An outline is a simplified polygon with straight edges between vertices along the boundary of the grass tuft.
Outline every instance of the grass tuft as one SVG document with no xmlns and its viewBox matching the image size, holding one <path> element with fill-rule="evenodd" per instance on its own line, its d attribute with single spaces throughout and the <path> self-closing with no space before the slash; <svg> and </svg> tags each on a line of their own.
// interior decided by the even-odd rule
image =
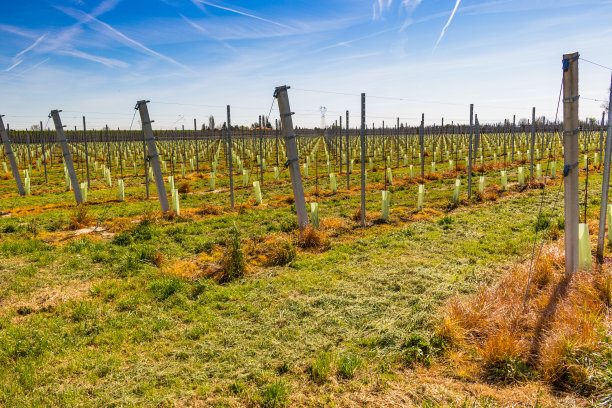
<svg viewBox="0 0 612 408">
<path fill-rule="evenodd" d="M 93 217 L 88 213 L 88 207 L 83 204 L 79 204 L 71 214 L 70 219 L 69 229 L 74 230 L 85 228 L 91 225 L 93 221 Z"/>
</svg>

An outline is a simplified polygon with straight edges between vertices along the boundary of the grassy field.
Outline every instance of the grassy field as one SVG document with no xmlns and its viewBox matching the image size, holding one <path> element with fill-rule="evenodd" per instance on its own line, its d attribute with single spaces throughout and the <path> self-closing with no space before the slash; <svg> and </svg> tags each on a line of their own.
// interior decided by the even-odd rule
<svg viewBox="0 0 612 408">
<path fill-rule="evenodd" d="M 490 168 L 485 174 L 488 193 L 468 200 L 464 189 L 459 207 L 450 206 L 455 174 L 431 178 L 426 181 L 425 210 L 415 212 L 417 183 L 402 169 L 394 170 L 394 185 L 390 186 L 392 206 L 389 222 L 380 222 L 380 190 L 385 187 L 383 171 L 368 173 L 368 228 L 360 228 L 354 216 L 360 199 L 356 188 L 332 194 L 322 181 L 306 180 L 307 201 L 319 200 L 323 243 L 312 248 L 300 247 L 288 180 L 266 183 L 263 204 L 254 206 L 251 189 L 237 190 L 237 211 L 230 211 L 227 190 L 207 191 L 208 178 L 194 174 L 186 176 L 190 191 L 181 195 L 181 217 L 161 217 L 156 199 L 142 200 L 144 185 L 133 181 L 126 190 L 126 202 L 116 202 L 114 189 L 92 187 L 81 213 L 74 209 L 71 193 L 51 188 L 23 198 L 13 194 L 12 180 L 1 180 L 2 210 L 11 215 L 0 218 L 0 406 L 420 406 L 492 407 L 497 406 L 586 406 L 601 396 L 601 388 L 584 393 L 561 389 L 534 378 L 505 384 L 476 375 L 457 375 L 442 352 L 434 352 L 442 311 L 451 297 L 474 295 L 481 287 L 495 284 L 511 266 L 529 259 L 542 190 L 520 188 L 512 183 L 508 192 L 499 192 L 498 169 Z M 209 276 L 229 250 L 236 230 L 247 265 L 246 276 L 223 285 Z M 559 231 L 563 197 L 561 193 L 555 214 L 550 212 L 558 194 L 557 181 L 544 191 L 545 214 L 552 216 L 552 231 Z M 591 222 L 597 209 L 602 175 L 590 173 L 588 205 Z M 52 175 L 59 185 L 63 176 L 59 171 Z M 516 180 L 516 168 L 509 170 L 509 179 Z"/>
</svg>

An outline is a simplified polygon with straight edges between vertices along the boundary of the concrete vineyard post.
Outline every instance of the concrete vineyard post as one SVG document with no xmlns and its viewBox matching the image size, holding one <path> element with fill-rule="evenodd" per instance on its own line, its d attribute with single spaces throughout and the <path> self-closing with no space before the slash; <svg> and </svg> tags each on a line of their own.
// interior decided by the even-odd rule
<svg viewBox="0 0 612 408">
<path fill-rule="evenodd" d="M 20 195 L 22 196 L 26 193 L 22 183 L 17 164 L 14 154 L 12 149 L 8 131 L 5 127 L 2 118 L 3 115 L 0 115 L 0 131 L 5 150 L 6 157 L 8 156 L 11 167 L 12 173 L 14 178 Z"/>
<path fill-rule="evenodd" d="M 289 169 L 291 179 L 295 205 L 300 233 L 308 226 L 308 216 L 305 203 L 304 193 L 300 171 L 298 151 L 294 131 L 292 119 L 293 114 L 290 109 L 288 94 L 287 95 L 288 86 L 281 86 L 276 88 L 274 95 L 277 99 L 281 120 L 281 127 L 285 141 L 287 161 L 286 165 Z"/>
<path fill-rule="evenodd" d="M 531 136 L 530 159 L 530 178 L 529 180 L 531 184 L 534 180 L 534 161 L 535 139 L 536 128 L 535 111 L 535 107 L 533 107 L 532 110 L 532 123 Z"/>
<path fill-rule="evenodd" d="M 147 105 L 148 101 L 142 100 L 137 102 L 137 107 L 140 113 L 144 136 L 148 151 L 148 159 L 153 169 L 156 186 L 161 208 L 164 213 L 169 211 L 169 206 L 168 199 L 165 188 L 164 181 L 160 165 L 159 154 L 158 154 L 154 136 L 151 125 L 152 121 L 150 119 Z"/>
<path fill-rule="evenodd" d="M 424 114 L 422 114 L 422 118 L 419 133 L 420 152 L 421 170 L 421 177 L 424 178 Z"/>
<path fill-rule="evenodd" d="M 473 135 L 473 104 L 470 104 L 470 122 L 469 127 L 468 160 L 468 199 L 471 199 L 472 185 L 472 165 Z"/>
<path fill-rule="evenodd" d="M 40 126 L 41 134 L 40 132 L 41 137 L 42 157 L 45 175 L 45 184 L 48 184 L 47 165 L 46 155 L 45 144 L 45 140 L 43 126 L 42 121 L 40 121 Z"/>
<path fill-rule="evenodd" d="M 52 110 L 51 113 L 56 128 L 58 141 L 61 145 L 65 168 L 67 169 L 69 178 L 74 194 L 77 205 L 80 205 L 83 201 L 80 188 L 74 168 L 74 167 L 70 152 L 66 138 L 64 134 L 63 127 L 59 114 L 60 111 L 56 110 Z"/>
<path fill-rule="evenodd" d="M 365 175 L 365 152 L 366 148 L 365 139 L 365 93 L 361 93 L 361 120 L 360 139 L 361 153 L 360 151 L 361 167 L 361 226 L 364 227 L 365 225 L 365 188 L 366 184 Z"/>
<path fill-rule="evenodd" d="M 572 274 L 579 269 L 579 236 L 578 232 L 579 216 L 579 168 L 578 164 L 579 158 L 579 130 L 578 115 L 579 109 L 578 65 L 579 53 L 563 54 L 563 98 L 564 118 L 563 122 L 564 130 L 563 135 L 564 153 L 564 190 L 565 220 L 565 257 L 566 263 L 565 268 L 566 274 Z"/>
<path fill-rule="evenodd" d="M 612 123 L 610 120 L 610 109 L 612 109 L 612 86 L 610 92 L 608 115 L 608 121 L 605 150 L 604 169 L 603 175 L 600 214 L 597 247 L 597 259 L 600 264 L 603 260 L 604 240 L 606 221 L 609 183 L 610 173 L 610 168 L 612 148 Z M 604 118 L 602 116 L 602 133 L 603 131 Z M 609 237 L 612 232 L 609 229 L 608 233 Z"/>
<path fill-rule="evenodd" d="M 86 123 L 86 119 L 84 115 L 83 118 L 83 135 L 84 139 L 85 155 L 86 168 L 87 178 L 87 186 L 90 187 L 90 181 L 89 162 L 88 151 L 87 138 Z"/>
<path fill-rule="evenodd" d="M 231 209 L 234 210 L 234 201 L 233 178 L 232 150 L 231 131 L 231 122 L 230 109 L 230 105 L 227 105 L 227 127 L 228 149 L 228 153 L 229 157 L 228 161 L 229 165 L 229 173 L 230 193 Z"/>
</svg>

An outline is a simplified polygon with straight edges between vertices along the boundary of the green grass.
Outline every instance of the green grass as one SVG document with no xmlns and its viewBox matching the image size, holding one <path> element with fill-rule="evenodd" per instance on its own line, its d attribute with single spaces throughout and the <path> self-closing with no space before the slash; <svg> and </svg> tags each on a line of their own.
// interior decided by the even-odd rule
<svg viewBox="0 0 612 408">
<path fill-rule="evenodd" d="M 333 239 L 329 250 L 319 254 L 301 251 L 270 268 L 257 268 L 222 285 L 206 278 L 184 279 L 163 272 L 178 261 L 193 261 L 202 254 L 212 254 L 216 246 L 227 248 L 238 241 L 231 233 L 235 224 L 243 243 L 283 231 L 295 234 L 296 222 L 291 204 L 274 204 L 272 197 L 291 193 L 286 181 L 278 185 L 263 185 L 264 201 L 275 205 L 195 219 L 186 218 L 128 223 L 124 231 L 110 239 L 88 237 L 56 242 L 47 237 L 64 234 L 69 220 L 69 208 L 50 209 L 21 217 L 0 218 L 0 406 L 173 406 L 197 401 L 220 406 L 256 404 L 267 407 L 291 406 L 297 395 L 337 394 L 330 401 L 352 390 L 369 387 L 375 376 L 389 376 L 433 357 L 429 348 L 439 308 L 452 295 L 474 293 L 480 285 L 494 282 L 509 263 L 527 254 L 539 223 L 535 220 L 540 201 L 539 191 L 530 191 L 493 203 L 464 205 L 436 219 L 413 222 L 393 212 L 394 207 L 408 207 L 411 215 L 416 204 L 416 184 L 390 187 L 392 210 L 389 224 L 360 229 L 351 218 L 358 205 L 359 196 L 336 195 L 320 199 L 321 218 L 334 217 L 347 222 L 347 232 Z M 90 190 L 89 211 L 98 219 L 140 216 L 157 208 L 156 201 L 103 202 L 113 194 L 112 190 Z M 71 193 L 51 192 L 43 195 L 7 198 L 7 208 L 69 203 Z M 455 182 L 451 179 L 426 184 L 426 207 L 445 210 Z M 224 193 L 187 194 L 181 202 L 182 210 L 212 204 L 227 206 L 229 200 Z M 368 212 L 381 211 L 379 190 L 367 192 Z M 589 193 L 596 197 L 602 176 L 591 174 Z M 127 187 L 126 196 L 142 197 L 144 186 L 135 184 Z M 248 189 L 237 190 L 237 203 L 248 201 L 253 193 Z M 193 181 L 192 190 L 204 191 L 207 179 Z M 544 200 L 549 215 L 554 189 L 548 189 Z M 382 182 L 382 171 L 369 173 L 370 182 Z M 162 269 L 154 265 L 157 252 L 166 260 Z M 406 175 L 406 169 L 394 169 L 395 181 Z M 307 193 L 313 193 L 314 180 L 305 182 Z M 487 177 L 487 185 L 498 182 L 493 173 Z M 3 191 L 8 190 L 8 181 L 1 182 Z"/>
</svg>

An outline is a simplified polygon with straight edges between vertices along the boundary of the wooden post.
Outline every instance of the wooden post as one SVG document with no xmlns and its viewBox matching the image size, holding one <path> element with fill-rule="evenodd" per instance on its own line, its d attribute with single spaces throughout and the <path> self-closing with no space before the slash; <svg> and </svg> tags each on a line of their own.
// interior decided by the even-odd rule
<svg viewBox="0 0 612 408">
<path fill-rule="evenodd" d="M 5 150 L 6 157 L 8 156 L 11 167 L 12 173 L 14 178 L 20 195 L 23 196 L 25 195 L 25 190 L 22 183 L 18 168 L 11 145 L 9 137 L 9 132 L 5 128 L 2 118 L 5 115 L 0 115 L 0 131 Z"/>
<path fill-rule="evenodd" d="M 148 101 L 142 100 L 137 102 L 137 107 L 139 111 L 145 139 L 149 153 L 147 157 L 152 166 L 158 195 L 162 212 L 165 213 L 169 211 L 169 205 L 162 172 L 160 166 L 159 155 L 156 147 L 155 140 L 151 125 L 152 121 L 150 119 L 147 105 Z M 145 167 L 145 174 L 147 174 L 147 170 Z"/>
<path fill-rule="evenodd" d="M 361 169 L 361 226 L 365 228 L 365 214 L 366 210 L 365 205 L 365 188 L 366 184 L 365 175 L 365 151 L 366 147 L 365 142 L 365 93 L 361 93 L 361 120 L 360 143 L 361 149 L 360 153 Z"/>
<path fill-rule="evenodd" d="M 610 120 L 610 109 L 612 109 L 612 87 L 611 85 L 608 112 L 608 122 L 606 142 L 603 179 L 602 184 L 602 193 L 600 207 L 600 212 L 597 249 L 596 256 L 599 263 L 603 263 L 604 244 L 605 230 L 607 213 L 608 195 L 610 172 L 610 168 L 612 148 L 612 123 Z M 605 116 L 602 116 L 602 135 L 603 133 L 603 129 Z M 608 231 L 608 235 L 612 233 L 612 231 Z"/>
<path fill-rule="evenodd" d="M 472 188 L 472 160 L 473 138 L 473 104 L 470 104 L 470 119 L 469 132 L 468 155 L 468 199 L 472 198 L 471 197 Z"/>
<path fill-rule="evenodd" d="M 300 233 L 308 226 L 308 217 L 305 203 L 304 192 L 302 183 L 296 139 L 291 116 L 293 115 L 290 109 L 289 99 L 287 94 L 288 86 L 281 86 L 276 88 L 274 95 L 277 99 L 281 120 L 281 128 L 285 142 L 286 154 L 288 159 L 286 165 L 289 169 L 291 179 L 295 205 Z"/>
<path fill-rule="evenodd" d="M 563 72 L 564 136 L 564 194 L 565 216 L 565 246 L 566 274 L 572 274 L 579 269 L 579 242 L 578 235 L 579 213 L 579 126 L 578 118 L 579 108 L 578 67 L 579 53 L 563 55 Z"/>
<path fill-rule="evenodd" d="M 533 107 L 532 110 L 532 123 L 531 136 L 530 159 L 530 182 L 533 183 L 534 179 L 534 160 L 535 138 L 536 128 L 535 111 L 535 107 Z"/>
<path fill-rule="evenodd" d="M 52 110 L 51 113 L 56 128 L 58 141 L 61 146 L 65 165 L 68 171 L 72 187 L 77 205 L 80 205 L 83 201 L 79 183 L 75 172 L 73 163 L 66 138 L 64 134 L 63 127 L 59 114 L 60 110 Z"/>
<path fill-rule="evenodd" d="M 230 191 L 231 209 L 234 210 L 234 201 L 233 178 L 233 173 L 232 152 L 231 129 L 230 105 L 227 105 L 227 128 L 228 150 L 229 173 Z"/>
<path fill-rule="evenodd" d="M 512 130 L 512 135 L 511 140 L 512 146 L 512 155 L 511 162 L 514 162 L 515 152 L 515 123 L 516 115 L 513 115 Z"/>
</svg>

